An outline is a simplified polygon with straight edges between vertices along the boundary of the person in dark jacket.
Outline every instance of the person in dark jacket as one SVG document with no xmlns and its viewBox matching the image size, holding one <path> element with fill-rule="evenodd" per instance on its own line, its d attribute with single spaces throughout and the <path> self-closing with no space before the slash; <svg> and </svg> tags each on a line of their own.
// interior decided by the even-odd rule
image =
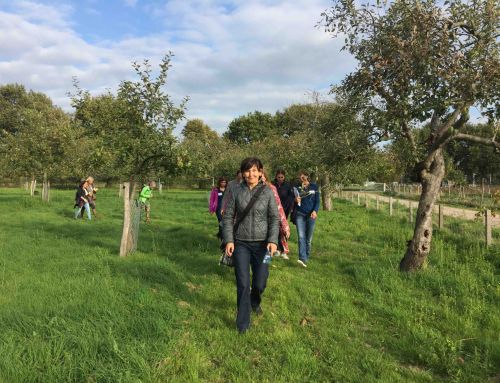
<svg viewBox="0 0 500 383">
<path fill-rule="evenodd" d="M 250 315 L 252 310 L 258 315 L 262 314 L 261 298 L 266 286 L 269 273 L 268 264 L 263 262 L 268 251 L 271 255 L 276 252 L 279 232 L 279 215 L 274 195 L 271 189 L 261 181 L 263 166 L 261 160 L 253 157 L 244 159 L 240 166 L 244 180 L 230 198 L 223 218 L 223 234 L 226 245 L 226 255 L 234 257 L 234 261 L 237 290 L 237 311 L 236 325 L 240 333 L 244 333 L 250 326 Z M 252 198 L 258 192 L 258 196 L 252 208 L 235 229 L 233 224 L 239 215 L 240 217 Z M 252 270 L 252 278 L 250 284 L 250 266 Z"/>
<path fill-rule="evenodd" d="M 306 268 L 310 255 L 311 246 L 314 229 L 320 204 L 320 194 L 318 186 L 314 183 L 310 183 L 310 177 L 308 173 L 304 171 L 301 171 L 299 176 L 301 184 L 298 188 L 294 188 L 295 196 L 295 222 L 297 229 L 298 238 L 299 256 L 298 262 L 301 266 Z"/>
<path fill-rule="evenodd" d="M 273 184 L 276 188 L 287 219 L 288 219 L 289 215 L 293 208 L 294 202 L 294 196 L 291 184 L 285 181 L 285 171 L 281 169 L 276 172 L 275 179 L 273 182 Z"/>
</svg>

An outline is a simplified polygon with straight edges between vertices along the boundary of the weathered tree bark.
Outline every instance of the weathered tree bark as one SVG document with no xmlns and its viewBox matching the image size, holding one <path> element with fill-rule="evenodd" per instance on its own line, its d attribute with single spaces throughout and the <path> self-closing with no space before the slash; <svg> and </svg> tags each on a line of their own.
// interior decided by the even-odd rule
<svg viewBox="0 0 500 383">
<path fill-rule="evenodd" d="M 323 186 L 321 195 L 322 199 L 323 209 L 326 211 L 331 211 L 332 209 L 332 193 L 330 187 L 329 175 L 325 172 L 322 182 Z"/>
<path fill-rule="evenodd" d="M 445 174 L 445 170 L 444 159 L 442 149 L 437 149 L 434 154 L 433 159 L 428 169 L 423 169 L 420 173 L 421 177 L 422 191 L 415 221 L 415 227 L 413 237 L 409 243 L 404 257 L 400 262 L 400 271 L 414 271 L 425 267 L 427 257 L 430 252 L 432 235 L 433 230 L 432 225 L 432 215 L 433 207 L 439 194 L 440 186 Z"/>
<path fill-rule="evenodd" d="M 132 181 L 130 196 L 129 200 L 130 212 L 130 221 L 128 241 L 128 252 L 135 252 L 137 248 L 138 243 L 138 239 L 140 227 L 140 215 L 141 213 L 137 206 L 135 205 L 138 192 L 138 184 Z"/>
<path fill-rule="evenodd" d="M 30 186 L 30 193 L 31 197 L 33 197 L 35 193 L 36 187 L 36 180 L 34 175 L 32 175 L 32 178 Z"/>
<path fill-rule="evenodd" d="M 130 209 L 130 184 L 131 183 L 127 182 L 123 184 L 124 188 L 123 198 L 124 202 L 124 218 L 122 235 L 120 249 L 120 256 L 123 257 L 129 255 L 129 245 L 130 241 L 129 239 L 131 218 Z"/>
<path fill-rule="evenodd" d="M 42 187 L 42 199 L 43 201 L 48 202 L 49 200 L 49 186 L 47 178 L 47 174 L 45 171 L 44 173 Z"/>
<path fill-rule="evenodd" d="M 124 216 L 122 235 L 120 249 L 120 256 L 123 257 L 128 255 L 136 249 L 138 236 L 137 233 L 133 232 L 134 228 L 133 224 L 132 219 L 132 210 L 134 201 L 134 197 L 137 192 L 137 184 L 133 180 L 132 176 L 130 182 L 123 183 Z M 139 228 L 135 228 L 137 230 Z"/>
</svg>

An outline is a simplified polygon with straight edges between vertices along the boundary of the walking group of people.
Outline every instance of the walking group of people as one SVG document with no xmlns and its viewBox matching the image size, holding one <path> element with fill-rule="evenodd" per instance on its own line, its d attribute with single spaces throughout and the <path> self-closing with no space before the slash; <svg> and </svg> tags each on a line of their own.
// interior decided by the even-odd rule
<svg viewBox="0 0 500 383">
<path fill-rule="evenodd" d="M 75 210 L 74 214 L 76 219 L 80 217 L 83 218 L 84 212 L 85 211 L 88 220 L 92 220 L 92 212 L 95 218 L 96 212 L 96 206 L 95 204 L 97 189 L 94 184 L 94 178 L 90 176 L 84 179 L 81 179 L 76 193 L 75 200 Z"/>
<path fill-rule="evenodd" d="M 232 257 L 235 270 L 237 293 L 237 308 L 236 325 L 240 333 L 245 333 L 250 326 L 251 312 L 262 316 L 261 298 L 266 286 L 269 273 L 270 258 L 280 256 L 289 260 L 289 250 L 287 241 L 291 235 L 288 220 L 289 214 L 297 228 L 299 251 L 297 263 L 306 269 L 310 256 L 312 238 L 320 202 L 319 190 L 316 184 L 310 182 L 309 174 L 303 170 L 300 174 L 300 184 L 294 187 L 285 181 L 285 173 L 281 170 L 277 172 L 274 182 L 269 182 L 263 164 L 258 158 L 252 157 L 243 160 L 235 180 L 228 182 L 223 176 L 219 180 L 217 186 L 212 189 L 209 206 L 210 213 L 216 214 L 219 224 L 218 236 L 225 245 L 224 249 L 227 256 Z"/>
</svg>

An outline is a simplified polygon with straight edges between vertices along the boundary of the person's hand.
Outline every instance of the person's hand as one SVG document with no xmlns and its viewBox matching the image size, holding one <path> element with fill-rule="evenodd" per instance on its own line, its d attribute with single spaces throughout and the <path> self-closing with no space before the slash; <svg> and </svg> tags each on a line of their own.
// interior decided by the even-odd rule
<svg viewBox="0 0 500 383">
<path fill-rule="evenodd" d="M 313 211 L 310 216 L 312 219 L 316 219 L 317 217 L 317 212 L 315 211 Z"/>
<path fill-rule="evenodd" d="M 296 197 L 295 200 L 296 203 L 300 205 L 301 201 L 301 197 Z"/>
<path fill-rule="evenodd" d="M 226 245 L 226 247 L 225 252 L 227 256 L 231 257 L 233 255 L 234 249 L 234 243 L 232 242 L 228 242 Z"/>
<path fill-rule="evenodd" d="M 272 257 L 274 254 L 277 250 L 277 245 L 273 243 L 268 243 L 267 245 L 267 249 L 268 249 Z"/>
<path fill-rule="evenodd" d="M 225 211 L 223 210 L 221 210 L 221 216 L 224 216 Z"/>
</svg>

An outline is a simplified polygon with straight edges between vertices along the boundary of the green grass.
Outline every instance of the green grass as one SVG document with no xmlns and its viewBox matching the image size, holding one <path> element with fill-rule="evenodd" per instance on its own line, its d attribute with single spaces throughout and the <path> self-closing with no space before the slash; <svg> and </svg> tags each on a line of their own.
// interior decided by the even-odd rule
<svg viewBox="0 0 500 383">
<path fill-rule="evenodd" d="M 500 346 L 500 247 L 483 248 L 480 224 L 455 221 L 448 229 L 435 232 L 428 270 L 410 275 L 397 272 L 398 264 L 412 231 L 403 211 L 391 219 L 387 214 L 335 200 L 333 212 L 320 212 L 313 243 L 313 254 L 308 270 L 298 267 L 293 256 L 290 261 L 274 260 L 263 302 L 264 316 L 254 319 L 249 333 L 239 337 L 234 324 L 236 295 L 233 270 L 217 264 L 216 218 L 207 214 L 207 193 L 167 191 L 152 200 L 152 225 L 142 225 L 138 253 L 124 259 L 118 257 L 121 229 L 121 204 L 116 191 L 101 190 L 97 202 L 101 218 L 91 222 L 72 219 L 73 191 L 52 191 L 52 200 L 48 205 L 17 190 L 0 189 L 0 382 L 401 382 L 482 382 L 499 378 Z M 296 237 L 292 226 L 291 252 L 296 255 Z"/>
</svg>

